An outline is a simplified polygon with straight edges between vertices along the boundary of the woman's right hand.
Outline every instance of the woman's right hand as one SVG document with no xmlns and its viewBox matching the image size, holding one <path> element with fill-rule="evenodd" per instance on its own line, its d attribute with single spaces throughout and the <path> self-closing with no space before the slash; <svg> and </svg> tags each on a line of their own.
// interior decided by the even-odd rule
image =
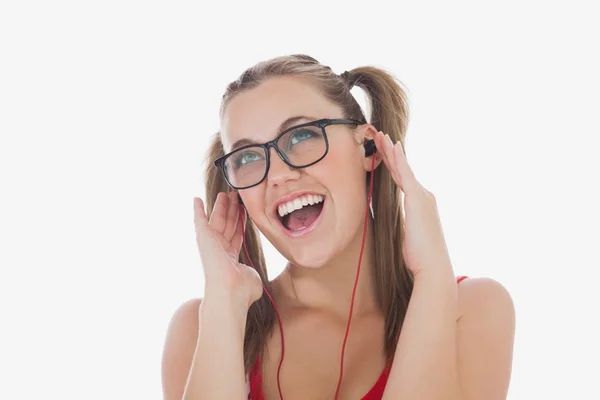
<svg viewBox="0 0 600 400">
<path fill-rule="evenodd" d="M 194 198 L 194 220 L 197 243 L 204 272 L 206 288 L 205 296 L 212 292 L 216 292 L 222 295 L 232 296 L 239 301 L 247 301 L 248 307 L 262 296 L 263 286 L 258 272 L 253 268 L 238 262 L 245 226 L 245 213 L 241 213 L 237 192 L 226 193 L 220 192 L 217 197 L 213 211 L 209 220 L 206 214 L 203 201 L 199 198 Z"/>
</svg>

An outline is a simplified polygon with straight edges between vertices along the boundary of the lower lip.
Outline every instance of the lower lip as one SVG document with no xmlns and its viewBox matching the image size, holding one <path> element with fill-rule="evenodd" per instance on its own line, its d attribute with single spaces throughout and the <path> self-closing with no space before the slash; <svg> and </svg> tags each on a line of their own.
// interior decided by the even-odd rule
<svg viewBox="0 0 600 400">
<path fill-rule="evenodd" d="M 327 204 L 327 198 L 324 196 L 323 205 L 321 212 L 317 218 L 312 224 L 305 228 L 297 231 L 292 231 L 284 227 L 280 219 L 279 221 L 282 229 L 286 235 L 292 238 L 296 238 L 305 236 L 311 233 L 319 224 L 325 212 Z"/>
</svg>

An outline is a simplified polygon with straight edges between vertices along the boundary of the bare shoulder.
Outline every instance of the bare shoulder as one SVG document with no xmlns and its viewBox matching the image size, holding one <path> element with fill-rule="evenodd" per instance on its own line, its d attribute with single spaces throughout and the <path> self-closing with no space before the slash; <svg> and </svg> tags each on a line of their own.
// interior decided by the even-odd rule
<svg viewBox="0 0 600 400">
<path fill-rule="evenodd" d="M 491 315 L 501 320 L 509 320 L 513 318 L 515 313 L 513 300 L 507 288 L 499 282 L 491 278 L 481 277 L 483 278 L 468 278 L 461 281 L 458 285 L 458 307 L 460 311 L 459 319 L 483 317 L 485 315 Z"/>
<path fill-rule="evenodd" d="M 163 349 L 161 372 L 162 377 L 163 399 L 181 399 L 183 394 L 193 359 L 198 337 L 199 317 L 199 309 L 202 299 L 198 298 L 194 298 L 182 303 L 174 312 L 169 323 Z"/>
<path fill-rule="evenodd" d="M 506 399 L 511 375 L 515 328 L 515 309 L 511 295 L 503 285 L 494 279 L 486 278 L 469 278 L 460 282 L 458 286 L 458 307 L 461 314 L 457 322 L 457 352 L 459 376 L 462 391 L 465 398 L 495 400 Z"/>
</svg>

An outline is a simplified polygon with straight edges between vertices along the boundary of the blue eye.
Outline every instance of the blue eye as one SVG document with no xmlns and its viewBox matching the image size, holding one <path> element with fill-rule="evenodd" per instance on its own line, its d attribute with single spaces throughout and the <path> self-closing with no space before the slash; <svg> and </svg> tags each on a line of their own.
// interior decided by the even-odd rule
<svg viewBox="0 0 600 400">
<path fill-rule="evenodd" d="M 321 134 L 305 128 L 306 129 L 300 129 L 296 131 L 293 132 L 290 138 L 288 143 L 293 146 L 293 145 L 298 144 L 298 143 L 312 138 L 316 136 L 321 136 Z"/>
<path fill-rule="evenodd" d="M 260 154 L 255 151 L 250 150 L 248 151 L 243 151 L 236 155 L 234 163 L 236 168 L 240 168 L 246 165 L 257 161 L 261 161 L 264 159 L 264 155 Z"/>
</svg>

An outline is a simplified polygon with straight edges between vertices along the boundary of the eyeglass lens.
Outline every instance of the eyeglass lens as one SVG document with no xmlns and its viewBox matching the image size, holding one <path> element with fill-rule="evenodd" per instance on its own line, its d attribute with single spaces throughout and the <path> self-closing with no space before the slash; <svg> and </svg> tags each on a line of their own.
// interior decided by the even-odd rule
<svg viewBox="0 0 600 400">
<path fill-rule="evenodd" d="M 306 126 L 289 131 L 279 138 L 276 144 L 281 154 L 291 166 L 302 168 L 320 159 L 326 153 L 326 140 L 320 127 L 314 126 Z M 267 163 L 266 160 L 266 149 L 259 146 L 253 146 L 241 149 L 232 153 L 225 159 L 224 166 L 224 170 L 231 185 L 237 187 L 246 187 L 254 185 L 261 181 L 266 174 Z"/>
</svg>

